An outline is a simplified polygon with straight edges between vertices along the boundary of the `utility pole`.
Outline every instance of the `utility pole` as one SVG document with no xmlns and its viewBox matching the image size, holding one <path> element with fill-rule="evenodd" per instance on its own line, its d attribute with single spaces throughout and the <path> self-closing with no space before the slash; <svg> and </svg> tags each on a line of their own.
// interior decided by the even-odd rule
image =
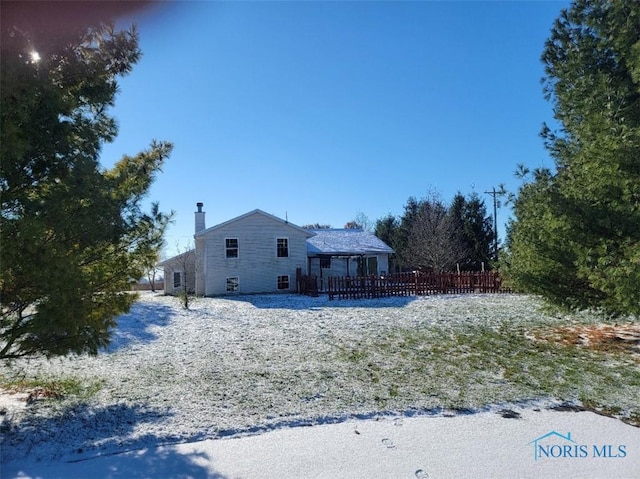
<svg viewBox="0 0 640 479">
<path fill-rule="evenodd" d="M 494 214 L 493 212 L 494 224 L 494 260 L 497 261 L 498 257 L 498 243 L 497 220 L 497 206 L 498 201 L 497 198 L 500 193 L 496 189 L 494 186 L 491 191 L 485 191 L 484 193 L 492 196 L 493 200 L 493 206 Z"/>
</svg>

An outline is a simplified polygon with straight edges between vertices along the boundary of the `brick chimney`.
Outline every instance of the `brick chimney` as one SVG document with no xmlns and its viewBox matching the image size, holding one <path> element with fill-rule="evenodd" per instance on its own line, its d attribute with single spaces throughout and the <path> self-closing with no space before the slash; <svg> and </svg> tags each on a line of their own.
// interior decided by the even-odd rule
<svg viewBox="0 0 640 479">
<path fill-rule="evenodd" d="M 195 213 L 195 233 L 197 233 L 205 229 L 205 212 L 202 210 L 203 204 L 202 202 L 199 202 L 195 205 L 197 206 L 197 210 Z"/>
</svg>

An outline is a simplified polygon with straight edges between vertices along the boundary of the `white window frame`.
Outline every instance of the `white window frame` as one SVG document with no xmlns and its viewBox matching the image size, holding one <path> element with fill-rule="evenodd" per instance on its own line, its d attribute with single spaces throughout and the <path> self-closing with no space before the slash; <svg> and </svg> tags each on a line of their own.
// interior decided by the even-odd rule
<svg viewBox="0 0 640 479">
<path fill-rule="evenodd" d="M 232 259 L 234 260 L 239 258 L 239 239 L 236 237 L 233 237 L 229 238 L 225 238 L 225 259 Z M 236 244 L 236 247 L 229 247 L 227 242 L 231 240 L 235 240 Z M 229 256 L 229 251 L 235 249 L 236 253 L 236 256 Z"/>
<path fill-rule="evenodd" d="M 183 272 L 180 270 L 174 270 L 172 276 L 172 281 L 173 289 L 181 288 L 183 285 Z M 176 275 L 178 275 L 178 284 L 176 284 Z"/>
<path fill-rule="evenodd" d="M 227 293 L 235 292 L 239 292 L 239 279 L 238 275 L 233 277 L 227 277 L 226 280 L 226 285 L 225 289 Z M 235 288 L 231 289 L 229 289 L 230 284 L 233 285 L 233 281 L 229 281 L 231 280 L 235 280 Z"/>
<path fill-rule="evenodd" d="M 278 291 L 287 291 L 291 289 L 290 275 L 286 274 L 288 275 L 278 275 L 276 279 L 276 286 Z M 286 288 L 282 287 L 281 286 L 281 278 L 286 278 L 286 283 L 287 287 Z"/>
<path fill-rule="evenodd" d="M 290 257 L 289 252 L 290 254 L 289 242 L 289 238 L 287 237 L 279 237 L 277 238 L 276 239 L 276 257 L 279 258 L 288 258 Z M 279 244 L 282 239 L 286 242 L 286 256 L 280 256 L 279 254 L 280 248 L 280 244 Z"/>
</svg>

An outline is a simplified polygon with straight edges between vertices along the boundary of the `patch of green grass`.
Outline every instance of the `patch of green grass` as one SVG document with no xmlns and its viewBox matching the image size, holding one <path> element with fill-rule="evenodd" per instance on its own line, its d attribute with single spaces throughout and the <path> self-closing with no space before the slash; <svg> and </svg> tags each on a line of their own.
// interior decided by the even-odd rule
<svg viewBox="0 0 640 479">
<path fill-rule="evenodd" d="M 572 345 L 533 340 L 528 336 L 526 326 L 547 327 L 547 324 L 514 324 L 504 321 L 495 325 L 460 324 L 452 326 L 418 326 L 410 328 L 395 328 L 383 337 L 371 338 L 364 336 L 356 341 L 340 344 L 338 355 L 361 390 L 368 391 L 378 407 L 424 407 L 473 408 L 496 403 L 541 398 L 552 398 L 565 401 L 580 401 L 591 408 L 631 420 L 640 416 L 640 406 L 634 398 L 640 397 L 640 369 L 634 361 L 623 355 L 591 350 Z"/>
<path fill-rule="evenodd" d="M 52 378 L 45 378 L 38 377 L 28 379 L 24 378 L 12 379 L 0 378 L 0 388 L 11 391 L 20 392 L 28 392 L 41 391 L 39 397 L 47 399 L 64 398 L 72 397 L 79 399 L 87 399 L 95 395 L 102 387 L 103 382 L 98 380 L 93 380 L 89 381 L 74 377 Z"/>
</svg>

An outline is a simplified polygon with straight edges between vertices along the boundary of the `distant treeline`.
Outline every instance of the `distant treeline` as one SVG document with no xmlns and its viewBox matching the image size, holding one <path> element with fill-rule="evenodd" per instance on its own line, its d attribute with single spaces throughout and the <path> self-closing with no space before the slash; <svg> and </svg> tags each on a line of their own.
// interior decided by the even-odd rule
<svg viewBox="0 0 640 479">
<path fill-rule="evenodd" d="M 434 194 L 419 200 L 412 196 L 408 199 L 401 216 L 388 215 L 376 221 L 374 229 L 374 234 L 394 249 L 395 253 L 391 259 L 390 270 L 395 272 L 410 270 L 452 271 L 457 269 L 465 271 L 476 271 L 493 268 L 495 257 L 494 244 L 495 234 L 491 218 L 487 213 L 484 201 L 475 192 L 465 196 L 458 192 L 448 205 L 438 195 Z"/>
</svg>

